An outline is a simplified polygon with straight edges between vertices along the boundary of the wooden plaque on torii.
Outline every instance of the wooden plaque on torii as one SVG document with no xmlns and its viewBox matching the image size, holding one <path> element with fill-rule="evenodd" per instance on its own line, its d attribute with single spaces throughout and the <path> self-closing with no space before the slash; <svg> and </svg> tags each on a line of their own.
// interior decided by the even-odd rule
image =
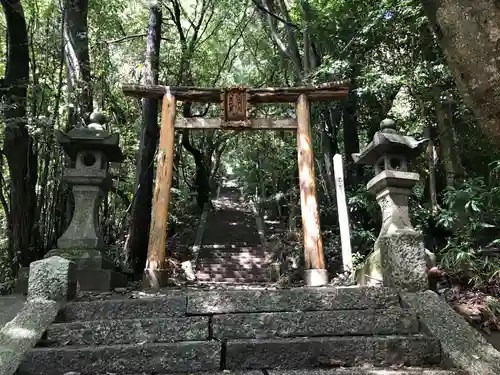
<svg viewBox="0 0 500 375">
<path fill-rule="evenodd" d="M 247 88 L 243 86 L 237 86 L 230 88 L 225 88 L 221 90 L 221 115 L 223 122 L 220 126 L 228 128 L 233 128 L 248 127 L 250 124 L 248 120 Z"/>
</svg>

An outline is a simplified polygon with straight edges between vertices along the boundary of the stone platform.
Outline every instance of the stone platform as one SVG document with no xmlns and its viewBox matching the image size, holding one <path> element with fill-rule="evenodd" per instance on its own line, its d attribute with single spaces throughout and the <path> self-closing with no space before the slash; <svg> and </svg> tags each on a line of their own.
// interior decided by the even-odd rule
<svg viewBox="0 0 500 375">
<path fill-rule="evenodd" d="M 106 292 L 118 287 L 124 287 L 127 283 L 127 277 L 123 274 L 112 269 L 98 268 L 77 268 L 76 274 L 79 290 L 92 291 Z M 15 289 L 16 293 L 24 294 L 27 293 L 28 285 L 28 281 L 29 267 L 22 267 L 19 271 Z"/>
<path fill-rule="evenodd" d="M 228 370 L 236 374 L 317 375 L 452 375 L 454 371 L 441 368 L 443 359 L 440 341 L 421 332 L 417 314 L 402 307 L 398 292 L 384 288 L 298 288 L 279 290 L 180 290 L 134 299 L 112 299 L 104 301 L 78 301 L 69 303 L 63 308 L 39 345 L 27 355 L 19 370 L 19 375 L 61 375 L 72 371 L 82 374 L 126 374 L 219 373 Z M 383 372 L 394 365 L 399 368 Z M 347 367 L 335 371 L 332 367 Z"/>
</svg>

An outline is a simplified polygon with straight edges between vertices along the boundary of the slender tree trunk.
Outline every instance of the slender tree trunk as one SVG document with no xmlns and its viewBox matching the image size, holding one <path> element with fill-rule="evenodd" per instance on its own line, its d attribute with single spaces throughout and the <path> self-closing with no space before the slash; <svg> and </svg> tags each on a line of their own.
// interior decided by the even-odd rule
<svg viewBox="0 0 500 375">
<path fill-rule="evenodd" d="M 356 90 L 357 88 L 356 80 L 358 67 L 353 67 L 351 75 L 351 85 L 348 96 L 345 103 L 343 111 L 343 127 L 344 149 L 347 163 L 346 168 L 347 173 L 346 184 L 347 186 L 358 183 L 359 173 L 360 168 L 354 164 L 352 156 L 353 153 L 359 153 L 359 147 L 358 125 L 357 114 L 357 107 L 358 103 Z"/>
<path fill-rule="evenodd" d="M 16 254 L 20 264 L 26 266 L 37 258 L 37 252 L 30 248 L 36 210 L 36 196 L 35 189 L 37 178 L 37 157 L 33 148 L 33 141 L 26 127 L 27 121 L 26 110 L 27 87 L 29 80 L 29 54 L 27 29 L 23 10 L 20 0 L 0 0 L 5 15 L 7 27 L 7 63 L 0 96 L 3 103 L 3 116 L 5 124 L 3 151 L 7 159 L 11 181 L 9 198 L 10 208 L 8 215 L 8 229 L 10 254 L 14 261 Z M 17 274 L 18 264 L 12 262 L 12 273 Z"/>
<path fill-rule="evenodd" d="M 500 54 L 500 44 L 498 44 L 498 30 L 500 30 L 500 2 L 493 0 L 422 0 L 423 7 L 431 23 L 438 41 L 443 50 L 450 67 L 454 75 L 460 92 L 465 102 L 473 111 L 478 119 L 478 123 L 483 132 L 495 142 L 500 144 L 500 62 L 498 58 Z"/>
<path fill-rule="evenodd" d="M 457 179 L 458 178 L 463 176 L 463 170 L 456 147 L 455 133 L 453 127 L 453 123 L 452 114 L 449 105 L 443 102 L 440 97 L 441 95 L 441 90 L 436 87 L 433 89 L 434 97 L 434 101 L 436 108 L 436 118 L 441 157 L 446 177 L 446 186 L 453 186 Z"/>
<path fill-rule="evenodd" d="M 335 109 L 330 106 L 328 106 L 322 110 L 322 115 L 324 123 L 321 136 L 325 169 L 326 173 L 329 192 L 329 196 L 332 197 L 335 195 L 335 180 L 333 162 L 333 157 L 338 151 L 337 129 L 339 125 L 342 115 L 342 108 L 337 108 Z"/>
<path fill-rule="evenodd" d="M 82 126 L 85 124 L 93 110 L 90 61 L 88 39 L 88 26 L 87 22 L 88 8 L 88 0 L 64 0 L 63 4 L 65 51 L 65 59 L 67 67 L 68 81 L 68 97 L 69 101 L 68 110 L 68 127 L 77 126 Z"/>
<path fill-rule="evenodd" d="M 429 123 L 425 129 L 425 137 L 429 139 L 427 147 L 426 153 L 428 164 L 428 172 L 429 176 L 428 187 L 430 200 L 432 208 L 432 214 L 435 215 L 438 213 L 439 206 L 438 205 L 438 197 L 436 183 L 436 154 L 434 141 L 435 137 L 435 131 L 432 122 Z M 427 117 L 427 113 L 425 103 L 421 98 L 418 98 L 421 115 L 421 117 L 425 119 Z"/>
<path fill-rule="evenodd" d="M 197 192 L 197 204 L 200 209 L 203 209 L 204 205 L 209 202 L 210 198 L 210 173 L 205 161 L 203 155 L 200 150 L 196 149 L 191 143 L 189 139 L 189 131 L 185 129 L 182 136 L 182 144 L 185 149 L 193 156 L 195 162 L 196 168 L 195 181 L 195 185 Z"/>
<path fill-rule="evenodd" d="M 146 262 L 149 230 L 150 226 L 153 191 L 153 163 L 159 137 L 158 122 L 158 101 L 154 99 L 143 99 L 143 120 L 137 165 L 136 180 L 136 194 L 132 208 L 132 216 L 128 239 L 126 245 L 126 252 L 129 259 L 129 263 L 136 275 L 142 275 Z M 157 84 L 158 80 L 159 57 L 161 38 L 162 13 L 158 5 L 152 1 L 149 11 L 149 17 L 145 67 L 143 73 L 145 84 Z"/>
</svg>

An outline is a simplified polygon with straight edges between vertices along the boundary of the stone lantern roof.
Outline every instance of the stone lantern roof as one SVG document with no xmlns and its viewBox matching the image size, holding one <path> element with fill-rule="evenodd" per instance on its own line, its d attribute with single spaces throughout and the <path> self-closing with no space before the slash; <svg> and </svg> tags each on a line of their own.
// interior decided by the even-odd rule
<svg viewBox="0 0 500 375">
<path fill-rule="evenodd" d="M 376 132 L 372 141 L 365 148 L 361 153 L 352 155 L 355 162 L 359 164 L 372 165 L 376 164 L 381 157 L 386 154 L 399 155 L 408 159 L 412 159 L 421 154 L 423 148 L 428 141 L 428 139 L 418 140 L 410 136 L 406 136 L 398 133 L 395 122 L 391 119 L 384 119 L 380 125 L 380 131 Z"/>
<path fill-rule="evenodd" d="M 104 129 L 103 125 L 106 121 L 105 115 L 94 113 L 91 116 L 92 123 L 86 128 L 73 128 L 67 133 L 58 130 L 56 133 L 57 140 L 71 159 L 75 160 L 79 152 L 93 150 L 102 152 L 107 158 L 108 162 L 123 162 L 124 156 L 119 146 L 119 133 L 110 134 Z"/>
</svg>

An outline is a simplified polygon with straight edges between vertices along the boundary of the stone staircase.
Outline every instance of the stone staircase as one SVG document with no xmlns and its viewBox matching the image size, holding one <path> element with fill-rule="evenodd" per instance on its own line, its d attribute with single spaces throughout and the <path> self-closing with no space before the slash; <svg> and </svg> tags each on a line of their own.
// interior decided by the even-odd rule
<svg viewBox="0 0 500 375">
<path fill-rule="evenodd" d="M 269 271 L 268 266 L 271 261 L 270 256 L 263 247 L 257 230 L 255 218 L 250 208 L 245 204 L 239 201 L 239 190 L 234 187 L 223 187 L 220 193 L 220 197 L 214 201 L 214 210 L 209 213 L 206 226 L 204 232 L 202 244 L 197 264 L 197 281 L 202 282 L 231 283 L 263 283 L 269 281 Z"/>
<path fill-rule="evenodd" d="M 78 301 L 69 303 L 61 310 L 55 323 L 49 328 L 37 347 L 28 354 L 18 371 L 19 375 L 107 374 L 137 374 L 214 373 L 226 370 L 265 375 L 277 374 L 346 375 L 451 375 L 459 372 L 439 369 L 443 367 L 440 342 L 420 332 L 418 318 L 402 307 L 397 292 L 384 288 L 298 288 L 277 290 L 256 289 L 252 290 L 172 290 L 147 298 L 82 302 Z"/>
</svg>

